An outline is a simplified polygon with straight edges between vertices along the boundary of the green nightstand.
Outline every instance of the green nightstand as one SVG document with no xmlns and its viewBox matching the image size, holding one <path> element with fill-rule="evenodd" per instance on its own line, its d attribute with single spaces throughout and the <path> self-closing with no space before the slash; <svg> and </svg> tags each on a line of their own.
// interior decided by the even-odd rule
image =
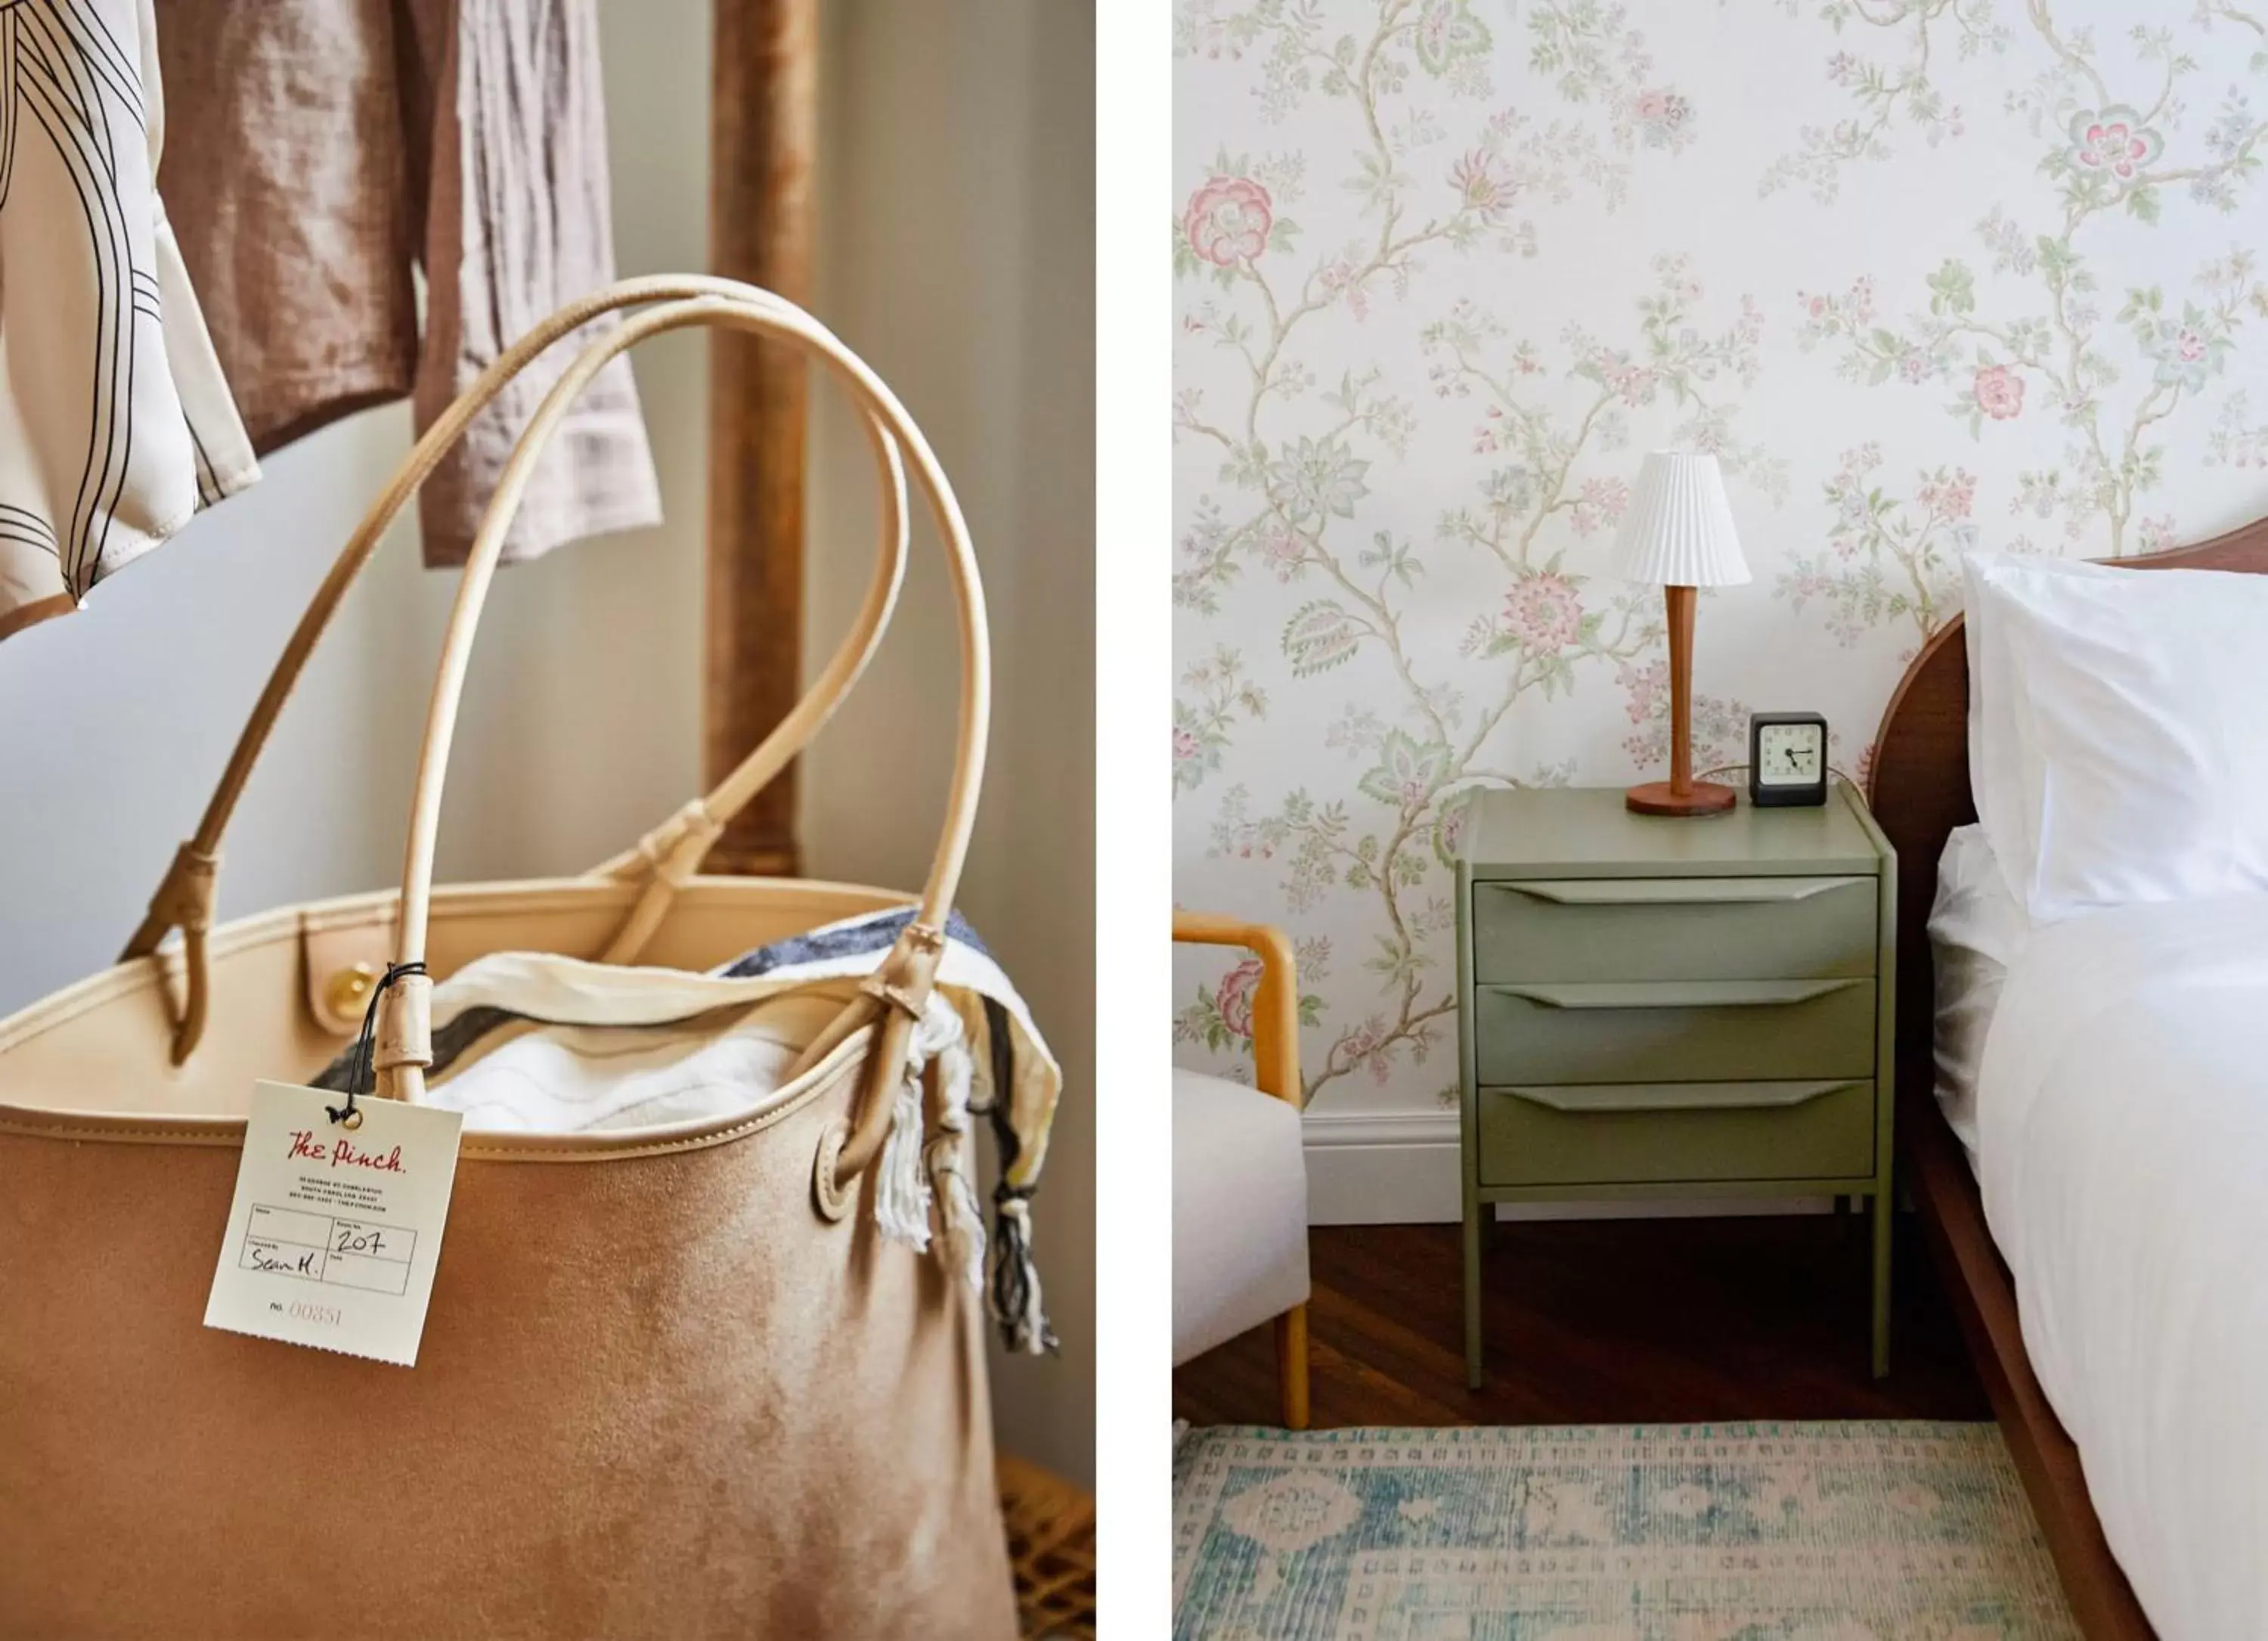
<svg viewBox="0 0 2268 1641">
<path fill-rule="evenodd" d="M 1618 787 L 1481 792 L 1468 801 L 1457 882 L 1466 1340 L 1469 1385 L 1483 1382 L 1481 1234 L 1491 1203 L 1547 1200 L 1826 1194 L 1874 1199 L 1873 1369 L 1888 1372 L 1891 1222 L 1896 857 L 1855 790 L 1838 780 L 1823 807 L 1735 810 L 1699 820 L 1631 815 Z"/>
</svg>

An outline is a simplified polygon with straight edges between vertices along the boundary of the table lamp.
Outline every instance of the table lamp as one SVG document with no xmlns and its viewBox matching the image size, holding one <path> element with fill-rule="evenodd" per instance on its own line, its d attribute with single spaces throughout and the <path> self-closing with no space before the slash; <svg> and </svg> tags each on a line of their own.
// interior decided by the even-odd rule
<svg viewBox="0 0 2268 1641">
<path fill-rule="evenodd" d="M 1650 781 L 1628 788 L 1625 807 L 1636 813 L 1669 817 L 1695 817 L 1729 811 L 1737 801 L 1732 787 L 1691 779 L 1691 655 L 1697 588 L 1742 584 L 1749 580 L 1716 459 L 1712 455 L 1660 451 L 1647 455 L 1617 537 L 1613 570 L 1621 579 L 1663 587 L 1666 599 L 1670 673 L 1671 774 L 1668 781 Z"/>
</svg>

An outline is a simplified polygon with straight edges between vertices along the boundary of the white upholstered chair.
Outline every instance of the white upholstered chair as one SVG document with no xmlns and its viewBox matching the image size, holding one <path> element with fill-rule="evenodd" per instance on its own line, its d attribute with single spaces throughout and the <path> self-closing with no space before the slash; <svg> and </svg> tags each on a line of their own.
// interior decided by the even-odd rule
<svg viewBox="0 0 2268 1641">
<path fill-rule="evenodd" d="M 1308 1423 L 1307 1300 L 1309 1295 L 1307 1196 L 1300 1115 L 1302 1091 L 1298 1062 L 1298 987 L 1291 942 L 1280 929 L 1197 913 L 1175 913 L 1175 941 L 1245 947 L 1258 956 L 1262 969 L 1251 1010 L 1256 1087 L 1178 1068 L 1174 1072 L 1174 1362 L 1175 1366 L 1266 1320 L 1275 1323 L 1282 1420 L 1286 1429 L 1306 1429 Z"/>
</svg>

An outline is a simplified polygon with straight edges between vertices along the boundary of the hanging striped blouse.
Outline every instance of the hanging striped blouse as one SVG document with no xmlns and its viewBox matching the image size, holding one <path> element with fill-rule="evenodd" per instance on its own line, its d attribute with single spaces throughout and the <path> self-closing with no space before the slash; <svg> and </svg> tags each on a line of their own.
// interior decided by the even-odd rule
<svg viewBox="0 0 2268 1641">
<path fill-rule="evenodd" d="M 0 0 L 0 638 L 80 606 L 94 587 L 176 531 L 196 510 L 253 483 L 258 469 L 217 360 L 153 182 L 162 141 L 162 113 L 151 0 Z"/>
</svg>

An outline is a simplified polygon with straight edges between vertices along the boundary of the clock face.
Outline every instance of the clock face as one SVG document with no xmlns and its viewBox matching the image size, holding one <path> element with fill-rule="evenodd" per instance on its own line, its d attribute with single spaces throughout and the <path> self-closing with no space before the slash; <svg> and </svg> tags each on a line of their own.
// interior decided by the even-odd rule
<svg viewBox="0 0 2268 1641">
<path fill-rule="evenodd" d="M 1825 765 L 1824 731 L 1816 724 L 1776 724 L 1761 727 L 1758 735 L 1756 780 L 1764 787 L 1811 786 L 1821 783 Z"/>
</svg>

